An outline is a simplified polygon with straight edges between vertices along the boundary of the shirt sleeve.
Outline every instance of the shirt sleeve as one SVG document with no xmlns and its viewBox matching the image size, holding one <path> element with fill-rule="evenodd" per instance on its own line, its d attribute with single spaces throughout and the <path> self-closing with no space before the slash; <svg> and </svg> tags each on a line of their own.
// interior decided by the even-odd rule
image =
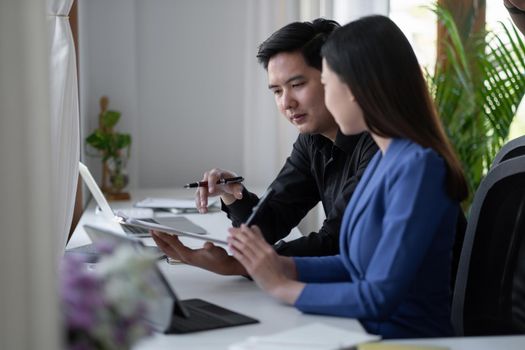
<svg viewBox="0 0 525 350">
<path fill-rule="evenodd" d="M 321 200 L 315 181 L 310 172 L 311 162 L 309 152 L 311 151 L 308 139 L 305 135 L 300 135 L 294 144 L 292 152 L 277 177 L 270 186 L 276 191 L 273 196 L 255 219 L 254 224 L 259 226 L 266 240 L 271 244 L 288 235 L 292 228 L 296 226 L 307 213 L 311 209 Z M 253 206 L 257 203 L 258 199 L 256 195 L 245 190 L 242 200 L 238 200 L 228 206 L 223 205 L 222 209 L 227 213 L 234 226 L 238 226 L 245 221 L 250 214 Z"/>
<path fill-rule="evenodd" d="M 305 236 L 289 242 L 284 242 L 278 245 L 276 249 L 280 255 L 291 256 L 314 256 L 333 255 L 339 253 L 339 234 L 342 218 L 347 205 L 351 197 L 369 162 L 377 152 L 377 147 L 372 138 L 367 136 L 362 136 L 362 142 L 358 143 L 354 151 L 355 155 L 353 162 L 350 166 L 354 167 L 353 175 L 347 179 L 342 191 L 336 197 L 331 211 L 327 213 L 326 218 L 323 222 L 322 227 L 316 232 L 312 232 Z"/>
<path fill-rule="evenodd" d="M 446 213 L 457 213 L 445 190 L 445 171 L 443 160 L 429 150 L 418 154 L 392 169 L 392 174 L 387 174 L 386 191 L 383 199 L 384 207 L 384 215 L 378 219 L 382 224 L 382 234 L 362 277 L 351 282 L 327 283 L 308 283 L 294 305 L 304 312 L 342 316 L 356 318 L 375 319 L 387 317 L 394 311 L 408 293 L 411 283 L 415 277 L 435 237 L 451 241 L 454 232 L 453 225 L 455 214 L 451 221 L 451 229 L 436 236 Z M 362 240 L 367 238 L 364 231 Z"/>
</svg>

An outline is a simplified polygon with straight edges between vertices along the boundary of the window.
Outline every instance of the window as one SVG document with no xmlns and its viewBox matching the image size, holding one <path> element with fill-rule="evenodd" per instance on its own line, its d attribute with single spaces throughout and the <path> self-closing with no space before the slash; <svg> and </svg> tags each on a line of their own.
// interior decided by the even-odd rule
<svg viewBox="0 0 525 350">
<path fill-rule="evenodd" d="M 436 54 L 437 18 L 430 8 L 434 2 L 430 0 L 390 0 L 390 17 L 401 29 L 408 39 L 411 44 L 422 67 L 432 72 L 435 64 Z"/>
<path fill-rule="evenodd" d="M 511 22 L 510 16 L 507 10 L 505 9 L 501 0 L 486 0 L 486 16 L 487 28 L 496 32 L 501 31 L 501 26 L 499 22 L 503 22 L 505 25 L 509 25 Z M 520 136 L 525 135 L 525 104 L 523 100 L 517 110 L 516 115 L 510 127 L 508 141 Z"/>
</svg>

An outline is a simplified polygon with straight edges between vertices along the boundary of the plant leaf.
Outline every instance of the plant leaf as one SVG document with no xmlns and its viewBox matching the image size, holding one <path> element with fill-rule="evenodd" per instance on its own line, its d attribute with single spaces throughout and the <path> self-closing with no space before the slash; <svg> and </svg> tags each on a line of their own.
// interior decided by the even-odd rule
<svg viewBox="0 0 525 350">
<path fill-rule="evenodd" d="M 111 128 L 115 126 L 119 120 L 121 115 L 121 113 L 117 111 L 113 111 L 109 110 L 111 111 L 106 111 L 102 116 L 101 121 L 102 125 L 107 128 Z"/>
</svg>

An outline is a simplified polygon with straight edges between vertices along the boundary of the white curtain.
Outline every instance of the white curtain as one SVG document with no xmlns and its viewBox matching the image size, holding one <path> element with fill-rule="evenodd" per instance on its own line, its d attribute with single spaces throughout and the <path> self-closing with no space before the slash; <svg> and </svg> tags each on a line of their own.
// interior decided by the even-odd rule
<svg viewBox="0 0 525 350">
<path fill-rule="evenodd" d="M 77 75 L 75 49 L 68 15 L 74 0 L 48 0 L 49 49 L 50 59 L 50 105 L 52 152 L 52 166 L 53 184 L 52 188 L 55 199 L 54 208 L 55 230 L 61 248 L 65 247 L 66 242 L 72 220 L 78 176 L 79 146 L 79 113 Z"/>
<path fill-rule="evenodd" d="M 333 19 L 337 21 L 342 25 L 359 18 L 363 16 L 375 14 L 388 15 L 389 11 L 389 0 L 370 0 L 366 1 L 360 0 L 323 0 L 332 2 L 331 8 L 333 12 L 331 15 Z"/>
<path fill-rule="evenodd" d="M 53 235 L 51 206 L 53 199 L 51 192 L 51 145 L 49 103 L 49 88 L 46 13 L 45 3 L 40 0 L 12 0 L 0 2 L 0 199 L 1 242 L 0 247 L 0 349 L 61 349 L 57 291 L 56 264 L 57 238 Z"/>
<path fill-rule="evenodd" d="M 248 6 L 247 21 L 249 25 L 246 35 L 245 82 L 244 117 L 244 144 L 243 173 L 250 182 L 248 186 L 258 188 L 268 186 L 282 166 L 286 157 L 290 153 L 293 141 L 297 138 L 297 132 L 293 126 L 281 116 L 277 109 L 272 96 L 268 89 L 267 75 L 264 69 L 257 61 L 256 56 L 259 44 L 267 38 L 274 31 L 288 23 L 299 20 L 300 8 L 298 0 L 276 0 L 272 1 L 260 0 L 251 0 Z"/>
</svg>

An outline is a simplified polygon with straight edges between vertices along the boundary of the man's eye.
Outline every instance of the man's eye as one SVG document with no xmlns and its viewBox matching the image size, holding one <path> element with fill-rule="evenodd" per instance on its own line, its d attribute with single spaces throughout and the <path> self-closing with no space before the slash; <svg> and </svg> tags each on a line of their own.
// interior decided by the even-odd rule
<svg viewBox="0 0 525 350">
<path fill-rule="evenodd" d="M 282 90 L 273 90 L 273 94 L 276 95 L 280 95 L 281 91 Z"/>
<path fill-rule="evenodd" d="M 292 88 L 294 88 L 302 86 L 306 83 L 303 82 L 298 82 L 300 83 L 296 83 L 292 84 Z"/>
</svg>

